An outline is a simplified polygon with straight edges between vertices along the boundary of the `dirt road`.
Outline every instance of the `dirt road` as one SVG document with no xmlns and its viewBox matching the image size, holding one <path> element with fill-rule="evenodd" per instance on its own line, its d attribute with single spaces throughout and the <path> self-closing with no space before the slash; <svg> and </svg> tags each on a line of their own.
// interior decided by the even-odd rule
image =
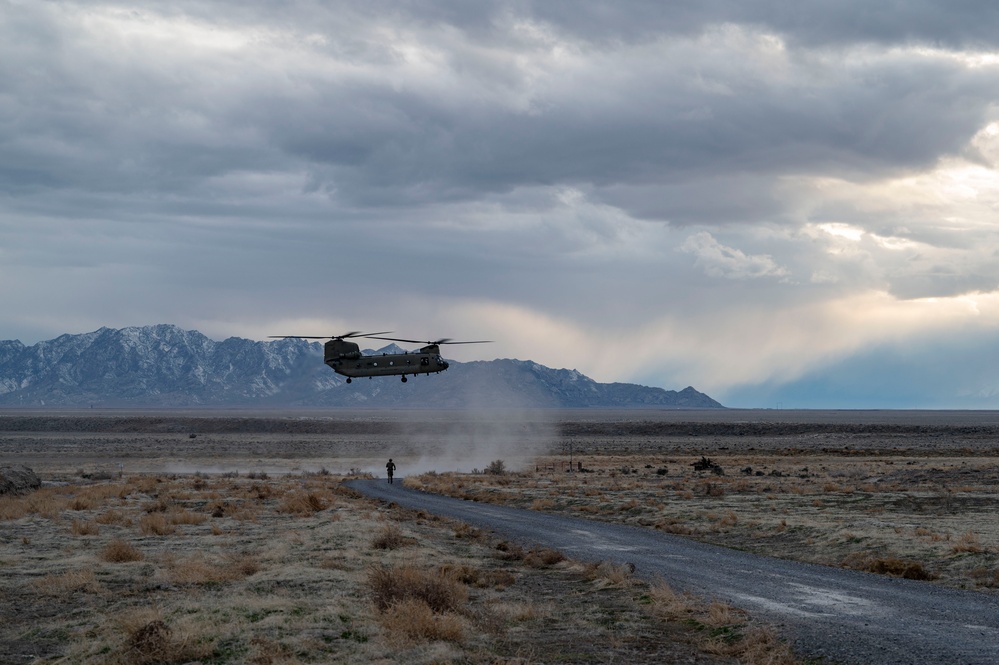
<svg viewBox="0 0 999 665">
<path fill-rule="evenodd" d="M 398 481 L 392 486 L 382 481 L 352 481 L 351 486 L 367 495 L 407 507 L 455 518 L 522 543 L 556 548 L 582 561 L 606 560 L 634 564 L 638 576 L 648 579 L 662 578 L 675 588 L 726 600 L 776 624 L 794 643 L 800 653 L 843 663 L 872 665 L 993 664 L 999 662 L 999 597 L 943 588 L 931 584 L 769 558 L 699 543 L 651 530 L 459 500 L 404 488 Z"/>
</svg>

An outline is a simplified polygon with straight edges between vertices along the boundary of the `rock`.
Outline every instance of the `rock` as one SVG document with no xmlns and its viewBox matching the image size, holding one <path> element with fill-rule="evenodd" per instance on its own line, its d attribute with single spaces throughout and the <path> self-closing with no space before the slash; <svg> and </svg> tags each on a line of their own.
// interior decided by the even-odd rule
<svg viewBox="0 0 999 665">
<path fill-rule="evenodd" d="M 37 475 L 29 468 L 22 465 L 4 466 L 0 467 L 0 495 L 9 494 L 19 494 L 29 492 L 40 487 L 41 482 Z"/>
</svg>

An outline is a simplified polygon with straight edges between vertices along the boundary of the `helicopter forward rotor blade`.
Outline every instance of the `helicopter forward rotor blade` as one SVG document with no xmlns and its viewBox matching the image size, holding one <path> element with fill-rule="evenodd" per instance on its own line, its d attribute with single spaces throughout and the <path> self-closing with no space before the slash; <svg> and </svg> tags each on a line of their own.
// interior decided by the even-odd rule
<svg viewBox="0 0 999 665">
<path fill-rule="evenodd" d="M 370 337 L 374 335 L 378 335 L 387 334 L 391 333 L 391 331 L 381 331 L 377 332 L 368 334 L 358 332 L 348 335 L 351 337 Z"/>
<path fill-rule="evenodd" d="M 268 336 L 269 339 L 328 339 L 328 336 L 313 336 L 291 335 L 285 335 L 283 336 Z"/>
<path fill-rule="evenodd" d="M 368 337 L 374 335 L 388 334 L 392 331 L 384 331 L 368 334 L 366 334 L 360 331 L 353 331 L 340 335 L 314 336 L 293 335 L 277 336 L 269 336 L 269 338 L 278 339 L 286 339 L 290 338 L 303 339 L 344 339 L 356 337 Z"/>
</svg>

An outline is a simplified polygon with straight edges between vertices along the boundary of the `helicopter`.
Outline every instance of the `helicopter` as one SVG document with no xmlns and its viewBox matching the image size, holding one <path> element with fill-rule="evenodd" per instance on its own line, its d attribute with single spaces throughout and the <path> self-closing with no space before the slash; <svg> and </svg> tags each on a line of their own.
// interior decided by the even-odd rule
<svg viewBox="0 0 999 665">
<path fill-rule="evenodd" d="M 489 340 L 467 341 L 456 341 L 446 338 L 425 342 L 418 340 L 382 337 L 392 331 L 369 333 L 354 331 L 340 335 L 327 336 L 269 336 L 273 339 L 327 339 L 324 348 L 324 362 L 337 373 L 347 377 L 346 383 L 351 384 L 353 378 L 383 376 L 400 376 L 403 383 L 407 382 L 409 375 L 439 373 L 448 369 L 449 365 L 440 354 L 440 345 L 449 344 L 468 344 L 489 343 Z M 387 353 L 371 356 L 362 355 L 358 344 L 347 340 L 352 338 L 365 338 L 426 345 L 417 351 L 400 353 Z"/>
</svg>

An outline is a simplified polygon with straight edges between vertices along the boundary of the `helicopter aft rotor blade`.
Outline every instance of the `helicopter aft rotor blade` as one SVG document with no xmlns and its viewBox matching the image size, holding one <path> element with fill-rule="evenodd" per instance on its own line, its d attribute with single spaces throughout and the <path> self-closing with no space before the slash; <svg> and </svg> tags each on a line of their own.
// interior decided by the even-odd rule
<svg viewBox="0 0 999 665">
<path fill-rule="evenodd" d="M 429 345 L 450 344 L 462 344 L 485 343 L 492 343 L 492 340 L 466 341 L 453 341 L 449 338 L 445 338 L 435 341 L 418 340 L 397 338 L 380 337 L 376 334 L 371 335 L 366 335 L 366 337 L 390 341 Z"/>
</svg>

